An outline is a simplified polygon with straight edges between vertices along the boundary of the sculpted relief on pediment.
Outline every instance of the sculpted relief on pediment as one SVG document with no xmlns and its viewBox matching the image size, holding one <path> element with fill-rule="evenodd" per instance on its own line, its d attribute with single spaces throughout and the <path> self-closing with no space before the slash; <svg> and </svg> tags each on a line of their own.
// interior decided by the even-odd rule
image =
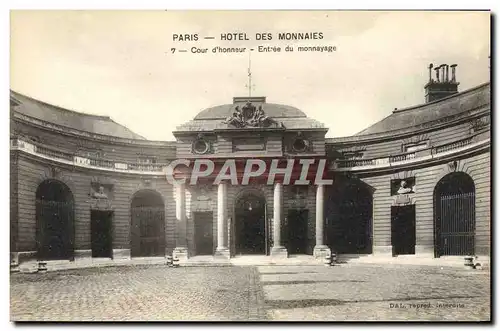
<svg viewBox="0 0 500 331">
<path fill-rule="evenodd" d="M 242 107 L 236 106 L 231 116 L 227 117 L 223 122 L 224 123 L 238 128 L 253 127 L 268 127 L 272 125 L 278 126 L 283 125 L 276 122 L 276 121 L 269 117 L 265 115 L 264 111 L 262 106 L 257 107 L 250 102 L 248 102 Z"/>
</svg>

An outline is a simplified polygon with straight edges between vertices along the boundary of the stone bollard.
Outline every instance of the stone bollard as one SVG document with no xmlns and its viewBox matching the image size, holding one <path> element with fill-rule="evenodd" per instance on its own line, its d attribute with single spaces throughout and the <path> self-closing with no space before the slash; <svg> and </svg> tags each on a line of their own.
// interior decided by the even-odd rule
<svg viewBox="0 0 500 331">
<path fill-rule="evenodd" d="M 173 260 L 172 266 L 174 267 L 178 267 L 180 266 L 180 262 L 178 257 L 176 255 L 175 257 L 174 255 Z"/>
<path fill-rule="evenodd" d="M 10 266 L 10 272 L 12 273 L 16 273 L 20 272 L 20 268 L 18 264 L 14 263 L 11 263 Z"/>
<path fill-rule="evenodd" d="M 332 253 L 331 256 L 331 264 L 332 266 L 337 264 L 337 257 L 335 253 Z"/>
<path fill-rule="evenodd" d="M 46 272 L 47 270 L 47 263 L 43 261 L 39 261 L 38 264 L 38 272 Z"/>
<path fill-rule="evenodd" d="M 331 266 L 331 256 L 327 255 L 324 258 L 324 266 Z"/>
<path fill-rule="evenodd" d="M 468 256 L 464 258 L 465 261 L 464 266 L 469 269 L 474 269 L 475 267 L 473 260 L 475 258 L 471 256 Z"/>
<path fill-rule="evenodd" d="M 167 266 L 172 267 L 173 265 L 173 260 L 172 256 L 167 256 Z"/>
</svg>

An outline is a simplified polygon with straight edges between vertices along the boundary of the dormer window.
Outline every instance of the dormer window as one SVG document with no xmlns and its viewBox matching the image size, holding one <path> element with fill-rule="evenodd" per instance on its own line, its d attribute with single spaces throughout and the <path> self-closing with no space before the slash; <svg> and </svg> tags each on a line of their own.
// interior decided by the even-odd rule
<svg viewBox="0 0 500 331">
<path fill-rule="evenodd" d="M 488 116 L 473 120 L 470 124 L 470 131 L 472 134 L 482 130 L 486 128 L 490 125 L 491 120 L 492 119 Z"/>
<path fill-rule="evenodd" d="M 353 160 L 360 159 L 363 157 L 363 153 L 359 151 L 347 151 L 342 153 L 345 159 L 349 160 Z"/>
</svg>

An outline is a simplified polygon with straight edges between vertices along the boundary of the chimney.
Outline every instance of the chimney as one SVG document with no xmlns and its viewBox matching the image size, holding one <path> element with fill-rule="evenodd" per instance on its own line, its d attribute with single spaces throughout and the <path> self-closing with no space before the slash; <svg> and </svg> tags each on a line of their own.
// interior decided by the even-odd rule
<svg viewBox="0 0 500 331">
<path fill-rule="evenodd" d="M 457 64 L 448 65 L 446 64 L 442 64 L 436 67 L 432 63 L 428 65 L 429 74 L 429 79 L 428 83 L 424 86 L 425 92 L 425 97 L 426 103 L 441 99 L 457 93 L 458 93 L 458 86 L 459 84 L 456 80 L 456 70 Z M 433 80 L 432 75 L 432 69 L 434 68 L 436 77 Z M 451 67 L 451 80 L 449 73 Z"/>
</svg>

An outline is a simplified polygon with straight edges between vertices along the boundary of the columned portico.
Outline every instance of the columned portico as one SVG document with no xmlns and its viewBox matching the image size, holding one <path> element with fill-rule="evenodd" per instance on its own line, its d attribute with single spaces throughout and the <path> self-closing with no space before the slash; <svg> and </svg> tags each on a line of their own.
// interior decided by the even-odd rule
<svg viewBox="0 0 500 331">
<path fill-rule="evenodd" d="M 274 201 L 273 212 L 274 210 L 273 219 L 273 246 L 271 250 L 271 256 L 284 257 L 288 257 L 288 253 L 286 248 L 281 244 L 281 229 L 282 219 L 283 197 L 283 184 L 280 182 L 276 182 L 274 186 Z"/>
<path fill-rule="evenodd" d="M 227 183 L 222 182 L 218 184 L 217 205 L 217 245 L 215 255 L 227 258 L 230 256 L 228 247 L 227 236 Z"/>
<path fill-rule="evenodd" d="M 331 254 L 330 250 L 324 243 L 324 185 L 319 184 L 316 189 L 316 244 L 314 248 L 313 254 L 315 258 L 321 258 Z"/>
<path fill-rule="evenodd" d="M 180 260 L 184 260 L 188 258 L 187 239 L 187 227 L 186 204 L 186 192 L 185 183 L 176 183 L 176 230 L 175 235 L 176 243 L 176 247 L 174 248 L 173 255 L 177 256 Z"/>
</svg>

